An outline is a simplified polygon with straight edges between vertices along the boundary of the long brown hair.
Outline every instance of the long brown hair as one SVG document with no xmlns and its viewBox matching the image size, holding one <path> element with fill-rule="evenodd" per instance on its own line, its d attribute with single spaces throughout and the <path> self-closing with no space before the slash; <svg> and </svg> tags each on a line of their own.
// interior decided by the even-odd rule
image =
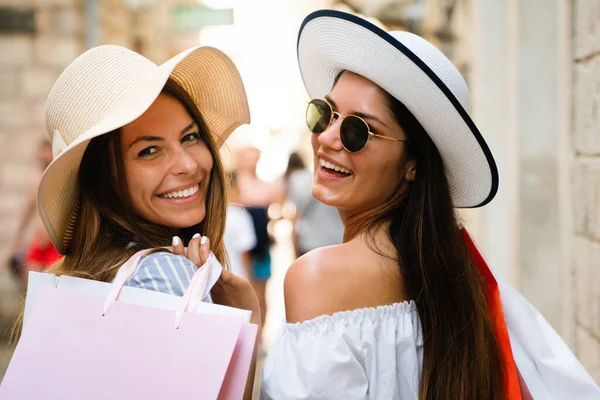
<svg viewBox="0 0 600 400">
<path fill-rule="evenodd" d="M 424 129 L 412 114 L 400 101 L 388 95 L 391 110 L 410 141 L 408 148 L 409 155 L 416 161 L 416 175 L 408 190 L 403 193 L 399 191 L 387 202 L 385 207 L 375 212 L 362 226 L 370 234 L 371 244 L 375 246 L 375 231 L 385 223 L 389 223 L 388 236 L 396 249 L 398 265 L 409 296 L 415 301 L 420 319 L 424 340 L 422 376 L 419 399 L 424 400 L 453 399 L 506 399 L 505 388 L 504 358 L 495 331 L 484 281 L 477 269 L 458 226 L 442 159 L 435 145 Z"/>
<path fill-rule="evenodd" d="M 167 246 L 171 245 L 173 232 L 171 228 L 146 221 L 136 214 L 131 203 L 125 175 L 120 138 L 120 129 L 91 140 L 83 156 L 78 175 L 79 198 L 72 238 L 68 246 L 65 257 L 50 268 L 48 272 L 58 275 L 67 275 L 78 276 L 101 281 L 111 281 L 115 276 L 118 269 L 127 259 L 140 250 Z M 210 151 L 213 161 L 206 201 L 206 215 L 203 221 L 197 225 L 180 230 L 179 235 L 186 244 L 195 233 L 200 233 L 210 238 L 211 250 L 223 265 L 227 265 L 223 240 L 226 212 L 226 184 L 224 171 L 217 146 L 205 126 L 200 112 L 178 84 L 169 79 L 162 92 L 175 98 L 182 103 L 198 125 L 202 139 Z M 18 336 L 22 315 L 16 322 L 12 337 Z"/>
</svg>

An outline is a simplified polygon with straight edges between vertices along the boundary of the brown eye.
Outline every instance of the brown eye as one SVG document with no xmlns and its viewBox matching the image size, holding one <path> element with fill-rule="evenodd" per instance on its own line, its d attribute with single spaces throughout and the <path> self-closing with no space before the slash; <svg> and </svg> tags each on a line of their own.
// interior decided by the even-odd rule
<svg viewBox="0 0 600 400">
<path fill-rule="evenodd" d="M 150 156 L 156 153 L 159 150 L 154 146 L 150 147 L 149 147 L 142 150 L 138 153 L 138 157 L 140 157 L 142 158 Z"/>
<path fill-rule="evenodd" d="M 198 132 L 193 132 L 195 133 L 191 133 L 184 136 L 181 141 L 183 143 L 189 142 L 193 142 L 201 140 L 201 138 Z"/>
</svg>

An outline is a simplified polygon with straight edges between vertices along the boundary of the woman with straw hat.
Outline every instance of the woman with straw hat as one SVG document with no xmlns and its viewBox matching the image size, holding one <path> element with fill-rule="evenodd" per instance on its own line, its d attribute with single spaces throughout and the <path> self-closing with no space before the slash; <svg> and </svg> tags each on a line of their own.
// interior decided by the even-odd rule
<svg viewBox="0 0 600 400">
<path fill-rule="evenodd" d="M 387 32 L 352 14 L 323 9 L 307 16 L 300 29 L 296 48 L 301 74 L 310 98 L 306 114 L 314 155 L 315 169 L 312 192 L 317 200 L 337 208 L 344 224 L 344 243 L 311 251 L 291 264 L 284 282 L 286 320 L 271 348 L 263 370 L 262 399 L 515 399 L 532 398 L 516 367 L 503 313 L 505 299 L 517 300 L 516 313 L 523 312 L 526 302 L 508 290 L 503 292 L 501 304 L 498 284 L 466 232 L 459 227 L 454 207 L 482 207 L 493 199 L 498 189 L 498 174 L 493 156 L 469 114 L 469 91 L 460 73 L 442 53 L 426 40 L 407 32 Z M 573 392 L 598 394 L 597 387 L 554 332 L 547 334 L 561 354 L 544 365 L 544 356 L 518 365 L 531 376 L 560 364 L 559 359 L 579 376 L 570 380 Z M 556 368 L 545 376 L 565 377 L 571 372 L 554 373 Z M 519 362 L 536 352 L 519 352 Z"/>
<path fill-rule="evenodd" d="M 218 150 L 233 130 L 250 119 L 245 91 L 239 73 L 230 59 L 219 50 L 209 47 L 191 48 L 158 66 L 137 53 L 118 46 L 106 45 L 90 49 L 73 61 L 58 78 L 49 95 L 46 110 L 46 125 L 52 142 L 54 158 L 42 177 L 38 194 L 39 212 L 53 244 L 64 257 L 49 272 L 79 276 L 102 281 L 112 281 L 121 265 L 137 251 L 173 245 L 173 253 L 162 251 L 148 255 L 129 281 L 129 285 L 181 296 L 196 269 L 205 263 L 211 249 L 219 261 L 225 265 L 224 234 L 226 206 L 225 177 Z M 252 323 L 260 322 L 258 300 L 248 281 L 224 270 L 211 289 L 212 300 L 217 303 L 252 310 Z M 252 376 L 248 381 L 247 396 L 251 396 Z"/>
</svg>

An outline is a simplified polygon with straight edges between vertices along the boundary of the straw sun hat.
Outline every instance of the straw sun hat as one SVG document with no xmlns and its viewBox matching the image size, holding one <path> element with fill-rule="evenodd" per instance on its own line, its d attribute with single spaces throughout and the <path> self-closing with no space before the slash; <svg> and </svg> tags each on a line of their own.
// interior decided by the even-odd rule
<svg viewBox="0 0 600 400">
<path fill-rule="evenodd" d="M 330 10 L 321 10 L 307 16 L 300 29 L 297 46 L 297 54 L 302 77 L 309 95 L 313 98 L 322 98 L 331 91 L 336 76 L 343 70 L 351 71 L 372 81 L 404 104 L 418 120 L 435 144 L 443 160 L 453 201 L 455 207 L 471 208 L 485 205 L 492 200 L 498 190 L 498 172 L 492 155 L 481 134 L 467 112 L 469 108 L 469 90 L 462 76 L 449 60 L 434 46 L 422 38 L 408 32 L 386 32 L 374 25 L 351 14 Z"/>
<path fill-rule="evenodd" d="M 123 47 L 107 45 L 93 48 L 82 54 L 67 67 L 51 89 L 46 106 L 46 125 L 53 147 L 53 161 L 43 175 L 38 192 L 38 207 L 43 222 L 55 247 L 63 255 L 67 250 L 78 215 L 78 170 L 87 145 L 92 138 L 108 133 L 133 121 L 143 114 L 157 98 L 169 78 L 178 83 L 196 105 L 202 116 L 209 132 L 219 147 L 235 128 L 251 121 L 244 87 L 238 71 L 230 59 L 219 50 L 209 47 L 197 47 L 186 50 L 159 66 L 140 55 Z"/>
</svg>

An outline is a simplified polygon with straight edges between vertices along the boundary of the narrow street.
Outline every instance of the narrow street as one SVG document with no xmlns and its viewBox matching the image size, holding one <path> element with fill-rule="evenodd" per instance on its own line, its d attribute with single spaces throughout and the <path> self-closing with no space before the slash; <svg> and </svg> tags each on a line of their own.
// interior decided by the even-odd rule
<svg viewBox="0 0 600 400">
<path fill-rule="evenodd" d="M 263 348 L 266 352 L 270 347 L 284 318 L 285 312 L 283 289 L 283 284 L 286 271 L 289 266 L 294 260 L 294 253 L 291 238 L 291 231 L 292 227 L 290 222 L 286 220 L 281 220 L 276 223 L 274 235 L 277 243 L 272 247 L 272 275 L 268 283 L 266 292 L 268 308 L 267 316 L 263 330 Z M 257 400 L 259 395 L 261 374 L 266 353 L 260 352 L 258 362 L 254 388 L 255 388 L 253 399 Z"/>
</svg>

